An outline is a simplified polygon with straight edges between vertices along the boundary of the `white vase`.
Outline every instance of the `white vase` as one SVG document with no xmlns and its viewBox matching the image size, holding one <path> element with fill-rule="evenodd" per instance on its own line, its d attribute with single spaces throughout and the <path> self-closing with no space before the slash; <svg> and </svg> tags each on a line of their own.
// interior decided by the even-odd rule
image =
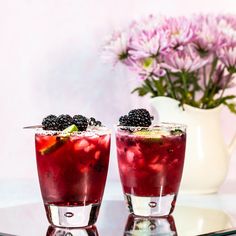
<svg viewBox="0 0 236 236">
<path fill-rule="evenodd" d="M 187 193 L 204 194 L 217 192 L 224 180 L 226 176 L 228 169 L 230 157 L 236 145 L 236 133 L 229 147 L 225 144 L 221 130 L 220 115 L 222 108 L 221 106 L 213 109 L 200 109 L 188 105 L 184 105 L 184 110 L 179 105 L 179 101 L 166 97 L 156 97 L 151 99 L 151 106 L 158 112 L 160 121 L 165 122 L 173 122 L 187 124 L 187 140 L 186 153 L 183 176 L 181 183 L 180 192 Z"/>
</svg>

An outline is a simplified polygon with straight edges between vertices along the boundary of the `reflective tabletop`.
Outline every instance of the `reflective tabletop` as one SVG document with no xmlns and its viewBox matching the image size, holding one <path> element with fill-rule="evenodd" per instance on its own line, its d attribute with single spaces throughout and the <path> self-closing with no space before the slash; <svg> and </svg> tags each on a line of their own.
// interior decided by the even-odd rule
<svg viewBox="0 0 236 236">
<path fill-rule="evenodd" d="M 19 206 L 4 208 L 0 208 L 0 235 L 4 235 L 3 232 L 10 235 L 31 236 L 109 236 L 150 236 L 154 235 L 171 236 L 175 235 L 182 236 L 190 236 L 199 235 L 230 228 L 236 226 L 234 221 L 231 216 L 220 210 L 185 206 L 177 206 L 173 215 L 165 218 L 143 218 L 130 216 L 123 201 L 104 201 L 102 205 L 96 226 L 86 229 L 75 229 L 71 230 L 67 229 L 62 229 L 50 227 L 47 221 L 42 203 L 28 204 Z"/>
</svg>

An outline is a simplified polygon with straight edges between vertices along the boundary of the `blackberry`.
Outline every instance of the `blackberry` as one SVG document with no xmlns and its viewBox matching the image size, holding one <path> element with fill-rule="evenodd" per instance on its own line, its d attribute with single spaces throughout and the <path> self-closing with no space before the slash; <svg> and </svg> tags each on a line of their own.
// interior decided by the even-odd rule
<svg viewBox="0 0 236 236">
<path fill-rule="evenodd" d="M 144 127 L 148 127 L 152 124 L 152 120 L 153 118 L 150 114 L 146 109 L 133 109 L 135 110 L 131 110 L 128 114 L 128 125 L 137 127 L 138 126 Z"/>
<path fill-rule="evenodd" d="M 49 115 L 43 119 L 42 124 L 44 130 L 57 130 L 57 116 L 53 115 Z"/>
<path fill-rule="evenodd" d="M 88 119 L 88 124 L 91 126 L 101 126 L 102 125 L 101 121 L 96 120 L 96 119 L 92 117 Z"/>
<path fill-rule="evenodd" d="M 128 115 L 121 116 L 119 120 L 119 125 L 124 126 L 132 126 L 137 127 L 139 126 L 144 127 L 148 127 L 152 124 L 152 120 L 153 118 L 150 114 L 146 109 L 134 109 L 129 112 Z"/>
<path fill-rule="evenodd" d="M 100 121 L 96 121 L 96 126 L 102 126 L 102 122 Z"/>
<path fill-rule="evenodd" d="M 62 131 L 63 130 L 73 124 L 73 120 L 71 116 L 67 114 L 66 115 L 62 114 L 63 115 L 58 116 L 56 121 L 57 123 L 58 130 Z"/>
<path fill-rule="evenodd" d="M 128 124 L 128 116 L 126 115 L 122 116 L 119 118 L 119 125 L 122 126 L 127 126 Z"/>
<path fill-rule="evenodd" d="M 92 117 L 90 118 L 89 118 L 88 122 L 90 126 L 94 126 L 96 123 L 96 119 Z"/>
<path fill-rule="evenodd" d="M 77 115 L 73 116 L 73 125 L 74 123 L 77 127 L 79 131 L 84 131 L 86 130 L 88 125 L 88 121 L 87 118 L 81 115 Z"/>
</svg>

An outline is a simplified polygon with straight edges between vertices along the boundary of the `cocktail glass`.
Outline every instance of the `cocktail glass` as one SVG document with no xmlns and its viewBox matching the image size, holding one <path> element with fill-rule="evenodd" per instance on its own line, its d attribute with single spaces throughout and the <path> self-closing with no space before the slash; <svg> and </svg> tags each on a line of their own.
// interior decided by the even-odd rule
<svg viewBox="0 0 236 236">
<path fill-rule="evenodd" d="M 118 126 L 116 132 L 116 139 L 118 163 L 120 176 L 124 194 L 130 213 L 140 216 L 165 216 L 171 214 L 174 209 L 181 180 L 184 163 L 186 139 L 186 126 L 181 124 L 162 123 L 155 126 L 149 127 L 124 127 Z"/>
<path fill-rule="evenodd" d="M 41 192 L 48 220 L 52 225 L 62 227 L 83 227 L 92 225 L 96 222 L 103 195 L 107 174 L 109 160 L 110 146 L 110 131 L 105 128 L 101 127 L 81 132 L 65 133 L 61 131 L 52 131 L 38 130 L 35 135 L 36 155 L 38 173 Z"/>
</svg>

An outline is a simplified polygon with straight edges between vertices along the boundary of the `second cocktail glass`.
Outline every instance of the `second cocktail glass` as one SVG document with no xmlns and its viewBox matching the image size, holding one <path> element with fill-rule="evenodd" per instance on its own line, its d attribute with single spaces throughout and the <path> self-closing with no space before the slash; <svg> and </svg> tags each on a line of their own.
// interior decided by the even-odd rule
<svg viewBox="0 0 236 236">
<path fill-rule="evenodd" d="M 116 132 L 116 137 L 117 153 L 120 177 L 123 188 L 124 195 L 130 212 L 139 216 L 165 216 L 170 214 L 174 209 L 177 196 L 182 175 L 185 154 L 186 136 L 186 129 L 185 125 L 168 123 L 162 123 L 158 125 L 149 127 L 124 127 L 118 126 Z"/>
</svg>

